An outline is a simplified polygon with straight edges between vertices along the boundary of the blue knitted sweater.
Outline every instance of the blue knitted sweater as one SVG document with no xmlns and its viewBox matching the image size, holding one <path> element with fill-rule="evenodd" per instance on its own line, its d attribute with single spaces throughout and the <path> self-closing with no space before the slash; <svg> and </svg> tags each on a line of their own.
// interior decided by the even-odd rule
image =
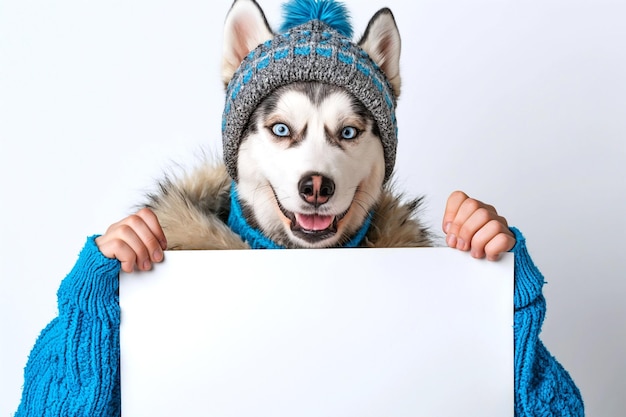
<svg viewBox="0 0 626 417">
<path fill-rule="evenodd" d="M 118 298 L 118 274 L 121 266 L 117 260 L 104 257 L 99 251 L 92 236 L 87 241 L 74 268 L 63 281 L 58 291 L 59 314 L 41 333 L 31 353 L 26 367 L 22 399 L 15 416 L 89 416 L 120 417 L 119 340 L 120 312 Z M 567 372 L 550 354 L 538 338 L 546 309 L 542 291 L 544 279 L 528 255 L 524 238 L 518 230 L 513 228 L 517 241 L 513 250 L 515 258 L 514 330 L 515 344 L 515 416 L 584 416 L 581 394 Z"/>
</svg>

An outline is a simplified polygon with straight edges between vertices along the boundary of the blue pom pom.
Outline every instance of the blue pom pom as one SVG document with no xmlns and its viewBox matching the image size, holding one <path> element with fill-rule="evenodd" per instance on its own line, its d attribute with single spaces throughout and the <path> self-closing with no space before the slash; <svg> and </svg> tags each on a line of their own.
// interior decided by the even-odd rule
<svg viewBox="0 0 626 417">
<path fill-rule="evenodd" d="M 319 20 L 326 24 L 337 31 L 344 36 L 351 38 L 353 34 L 349 13 L 344 4 L 333 0 L 291 0 L 283 5 L 283 12 L 284 22 L 281 28 L 281 32 L 286 32 L 292 28 L 312 20 Z"/>
</svg>

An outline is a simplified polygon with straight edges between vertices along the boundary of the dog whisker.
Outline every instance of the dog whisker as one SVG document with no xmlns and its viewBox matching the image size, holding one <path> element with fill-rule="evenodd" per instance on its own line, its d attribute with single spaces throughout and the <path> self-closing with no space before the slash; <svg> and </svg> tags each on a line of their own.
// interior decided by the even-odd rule
<svg viewBox="0 0 626 417">
<path fill-rule="evenodd" d="M 356 207 L 360 208 L 366 216 L 367 215 L 369 211 L 368 207 L 370 206 L 365 202 L 363 202 L 357 199 L 354 199 L 355 207 Z"/>
</svg>

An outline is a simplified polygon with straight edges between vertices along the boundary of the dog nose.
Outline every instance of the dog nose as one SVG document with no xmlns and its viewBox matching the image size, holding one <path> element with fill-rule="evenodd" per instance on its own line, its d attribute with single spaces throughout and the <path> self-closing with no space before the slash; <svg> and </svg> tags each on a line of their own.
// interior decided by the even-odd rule
<svg viewBox="0 0 626 417">
<path fill-rule="evenodd" d="M 335 189 L 335 184 L 333 180 L 322 175 L 316 174 L 305 176 L 300 180 L 298 185 L 300 194 L 303 200 L 310 204 L 317 206 L 324 204 L 333 196 Z"/>
</svg>

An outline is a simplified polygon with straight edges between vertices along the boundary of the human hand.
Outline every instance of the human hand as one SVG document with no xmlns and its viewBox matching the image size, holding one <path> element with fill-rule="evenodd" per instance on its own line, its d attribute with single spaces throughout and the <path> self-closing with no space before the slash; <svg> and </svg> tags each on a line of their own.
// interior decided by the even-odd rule
<svg viewBox="0 0 626 417">
<path fill-rule="evenodd" d="M 163 260 L 163 251 L 167 246 L 166 238 L 155 214 L 149 208 L 143 208 L 136 213 L 110 226 L 105 234 L 95 239 L 96 244 L 103 255 L 108 258 L 120 260 L 123 272 L 133 272 L 135 266 L 140 270 L 146 271 L 151 269 L 153 262 L 159 262 Z"/>
<path fill-rule="evenodd" d="M 516 240 L 513 234 L 509 229 L 506 219 L 498 214 L 494 207 L 472 198 L 461 191 L 454 191 L 448 199 L 442 223 L 448 246 L 464 251 L 469 251 L 474 258 L 485 258 L 494 261 L 499 259 L 501 254 L 510 250 L 514 247 Z"/>
</svg>

